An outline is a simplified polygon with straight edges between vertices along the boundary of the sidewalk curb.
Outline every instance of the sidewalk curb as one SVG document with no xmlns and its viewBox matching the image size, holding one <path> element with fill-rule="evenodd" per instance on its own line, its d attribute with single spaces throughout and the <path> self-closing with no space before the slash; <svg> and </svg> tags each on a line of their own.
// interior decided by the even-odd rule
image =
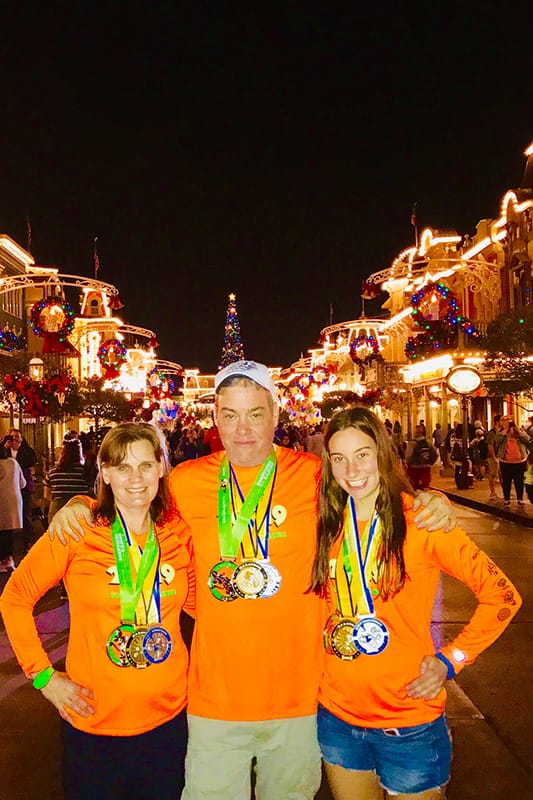
<svg viewBox="0 0 533 800">
<path fill-rule="evenodd" d="M 526 527 L 533 528 L 533 518 L 523 514 L 502 508 L 495 504 L 494 505 L 482 502 L 458 493 L 453 492 L 431 484 L 430 488 L 445 494 L 452 502 L 499 517 Z"/>
</svg>

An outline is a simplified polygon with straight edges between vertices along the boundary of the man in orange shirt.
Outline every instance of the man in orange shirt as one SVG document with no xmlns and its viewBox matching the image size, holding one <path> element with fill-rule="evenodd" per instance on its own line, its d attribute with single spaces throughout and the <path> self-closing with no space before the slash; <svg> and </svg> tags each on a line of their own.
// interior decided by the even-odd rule
<svg viewBox="0 0 533 800">
<path fill-rule="evenodd" d="M 191 528 L 197 589 L 197 615 L 189 670 L 189 739 L 183 800 L 248 800 L 251 792 L 250 779 L 252 760 L 256 759 L 257 794 L 264 800 L 312 800 L 320 785 L 321 767 L 316 735 L 317 688 L 323 664 L 322 632 L 326 611 L 323 601 L 308 591 L 316 546 L 316 492 L 321 463 L 314 455 L 272 446 L 279 413 L 276 388 L 266 366 L 249 360 L 228 365 L 215 377 L 215 419 L 225 450 L 177 466 L 170 475 L 171 489 L 181 513 Z M 456 522 L 454 512 L 446 501 L 434 494 L 428 507 L 420 510 L 418 524 L 435 527 Z M 83 507 L 70 505 L 61 510 L 51 525 L 52 533 L 79 526 L 74 517 Z"/>
</svg>

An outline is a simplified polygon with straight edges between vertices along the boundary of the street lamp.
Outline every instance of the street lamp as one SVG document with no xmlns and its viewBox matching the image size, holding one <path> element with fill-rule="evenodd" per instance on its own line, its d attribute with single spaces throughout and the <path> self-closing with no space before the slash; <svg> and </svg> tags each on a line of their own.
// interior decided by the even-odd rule
<svg viewBox="0 0 533 800">
<path fill-rule="evenodd" d="M 468 452 L 469 439 L 468 436 L 468 396 L 479 389 L 482 384 L 482 378 L 478 370 L 474 366 L 464 364 L 452 368 L 446 377 L 446 384 L 448 389 L 452 392 L 461 396 L 462 400 L 462 460 L 460 476 L 457 484 L 459 489 L 465 489 L 470 488 L 472 484 L 469 475 Z"/>
<path fill-rule="evenodd" d="M 32 380 L 40 383 L 44 376 L 44 363 L 42 359 L 38 357 L 33 357 L 29 362 L 29 376 Z"/>
</svg>

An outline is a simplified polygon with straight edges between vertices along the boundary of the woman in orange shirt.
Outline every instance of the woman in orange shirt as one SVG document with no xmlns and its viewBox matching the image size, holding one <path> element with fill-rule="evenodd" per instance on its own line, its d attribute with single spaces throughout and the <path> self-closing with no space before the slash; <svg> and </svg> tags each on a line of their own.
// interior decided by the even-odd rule
<svg viewBox="0 0 533 800">
<path fill-rule="evenodd" d="M 187 739 L 186 711 L 188 655 L 180 633 L 180 612 L 186 601 L 188 610 L 193 607 L 189 530 L 173 506 L 167 485 L 167 449 L 162 435 L 149 424 L 124 423 L 107 432 L 97 457 L 100 469 L 96 502 L 92 500 L 95 522 L 78 541 L 69 540 L 67 547 L 43 535 L 7 583 L 0 604 L 8 635 L 22 670 L 62 716 L 63 778 L 66 800 L 123 800 L 177 800 L 183 787 L 183 765 Z M 33 616 L 34 604 L 62 578 L 69 597 L 71 621 L 65 673 L 53 668 L 38 636 Z"/>
<path fill-rule="evenodd" d="M 445 715 L 445 682 L 470 663 L 502 633 L 522 603 L 517 591 L 504 574 L 458 527 L 448 533 L 415 529 L 412 508 L 414 492 L 398 462 L 389 437 L 380 420 L 366 408 L 354 407 L 334 415 L 326 432 L 319 505 L 318 550 L 313 572 L 313 590 L 327 597 L 330 615 L 324 634 L 325 668 L 319 692 L 318 736 L 334 800 L 382 800 L 384 790 L 397 798 L 441 799 L 450 774 L 451 746 Z M 430 633 L 431 615 L 441 573 L 446 572 L 470 586 L 479 603 L 469 623 L 450 644 L 436 649 Z"/>
</svg>

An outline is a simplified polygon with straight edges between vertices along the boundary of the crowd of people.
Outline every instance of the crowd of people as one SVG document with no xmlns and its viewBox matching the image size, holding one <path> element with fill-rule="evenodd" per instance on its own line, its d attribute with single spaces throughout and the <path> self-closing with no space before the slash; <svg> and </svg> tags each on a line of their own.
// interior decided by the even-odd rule
<svg viewBox="0 0 533 800">
<path fill-rule="evenodd" d="M 318 428 L 303 436 L 280 424 L 277 393 L 268 369 L 255 361 L 239 361 L 218 372 L 215 382 L 214 426 L 207 456 L 194 455 L 195 436 L 190 430 L 172 443 L 147 424 L 123 423 L 108 431 L 99 449 L 96 492 L 67 500 L 50 521 L 48 536 L 42 536 L 11 577 L 0 600 L 6 628 L 22 670 L 62 716 L 65 800 L 123 799 L 250 800 L 252 766 L 261 800 L 311 800 L 319 789 L 323 759 L 334 799 L 382 798 L 383 791 L 404 797 L 443 798 L 452 757 L 445 715 L 445 682 L 478 657 L 503 631 L 520 607 L 520 597 L 506 576 L 457 528 L 454 508 L 439 493 L 417 493 L 404 470 L 424 455 L 426 432 L 422 422 L 412 448 L 400 452 L 393 425 L 383 425 L 374 413 L 358 407 L 336 413 L 324 431 Z M 470 586 L 479 603 L 470 623 L 449 644 L 436 651 L 428 628 L 440 571 L 454 574 Z M 65 580 L 72 620 L 65 671 L 55 669 L 39 639 L 32 611 L 38 599 L 59 580 Z M 179 613 L 183 609 L 195 618 L 189 665 L 179 628 Z M 168 449 L 177 463 L 169 474 Z"/>
</svg>

